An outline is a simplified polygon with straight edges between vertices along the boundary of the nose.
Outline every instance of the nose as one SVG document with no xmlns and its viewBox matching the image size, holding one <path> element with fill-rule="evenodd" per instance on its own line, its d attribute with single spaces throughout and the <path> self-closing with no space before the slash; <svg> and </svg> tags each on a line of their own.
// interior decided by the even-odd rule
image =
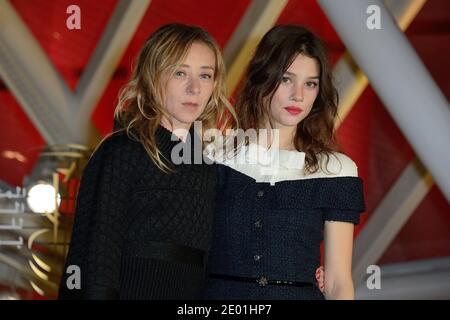
<svg viewBox="0 0 450 320">
<path fill-rule="evenodd" d="M 298 85 L 294 87 L 292 94 L 291 99 L 297 102 L 303 102 L 304 98 L 304 90 L 303 85 Z"/>
<path fill-rule="evenodd" d="M 191 95 L 198 95 L 200 92 L 200 85 L 199 80 L 194 78 L 190 78 L 189 82 L 188 83 L 187 89 L 187 93 Z"/>
</svg>

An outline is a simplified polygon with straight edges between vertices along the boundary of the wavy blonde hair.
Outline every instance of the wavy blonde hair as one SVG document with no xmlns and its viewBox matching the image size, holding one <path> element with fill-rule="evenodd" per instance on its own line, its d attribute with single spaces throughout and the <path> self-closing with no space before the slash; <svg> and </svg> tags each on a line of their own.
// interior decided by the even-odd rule
<svg viewBox="0 0 450 320">
<path fill-rule="evenodd" d="M 129 137 L 139 141 L 155 164 L 164 172 L 173 171 L 163 159 L 163 156 L 158 147 L 155 135 L 163 116 L 167 114 L 163 105 L 161 81 L 164 72 L 173 73 L 184 61 L 192 44 L 198 42 L 205 44 L 215 53 L 214 89 L 204 111 L 197 120 L 202 121 L 203 132 L 220 124 L 222 129 L 230 122 L 230 114 L 234 116 L 234 112 L 226 97 L 225 82 L 225 66 L 221 52 L 215 40 L 203 29 L 199 27 L 180 24 L 169 24 L 163 26 L 153 33 L 143 46 L 138 56 L 131 79 L 121 90 L 119 94 L 119 100 L 114 115 L 117 128 L 112 132 L 126 131 Z"/>
</svg>

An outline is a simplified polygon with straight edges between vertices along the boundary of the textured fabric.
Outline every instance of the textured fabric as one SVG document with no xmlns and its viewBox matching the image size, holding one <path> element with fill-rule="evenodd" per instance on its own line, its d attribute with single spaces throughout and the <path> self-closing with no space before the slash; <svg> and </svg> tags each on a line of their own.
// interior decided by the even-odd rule
<svg viewBox="0 0 450 320">
<path fill-rule="evenodd" d="M 315 271 L 320 265 L 320 245 L 323 239 L 324 223 L 327 219 L 358 224 L 360 213 L 365 211 L 362 180 L 356 176 L 345 176 L 346 172 L 355 172 L 350 158 L 340 157 L 344 162 L 342 168 L 348 167 L 350 171 L 341 171 L 327 176 L 322 173 L 320 178 L 279 181 L 272 185 L 266 182 L 260 182 L 228 165 L 217 164 L 218 176 L 217 200 L 213 233 L 213 242 L 208 267 L 209 273 L 256 278 L 263 276 L 269 279 L 300 281 L 316 283 Z M 205 299 L 325 299 L 318 287 L 308 288 L 300 288 L 284 286 L 260 286 L 256 284 L 216 279 L 208 279 L 204 295 Z"/>
<path fill-rule="evenodd" d="M 173 261 L 168 261 L 152 258 L 152 252 L 146 251 L 145 243 L 149 241 L 167 243 L 198 249 L 207 252 L 210 247 L 215 181 L 215 165 L 197 164 L 182 164 L 174 166 L 175 172 L 167 174 L 159 170 L 151 160 L 140 143 L 132 140 L 124 133 L 114 135 L 103 142 L 92 156 L 84 172 L 78 196 L 72 238 L 65 269 L 70 265 L 78 265 L 81 270 L 81 290 L 67 290 L 66 283 L 68 275 L 64 273 L 61 281 L 60 299 L 192 299 L 199 296 L 204 282 L 204 267 Z M 156 134 L 158 146 L 166 159 L 171 160 L 171 152 L 180 141 L 173 141 L 171 132 L 160 126 Z M 193 136 L 193 128 L 189 133 Z"/>
</svg>

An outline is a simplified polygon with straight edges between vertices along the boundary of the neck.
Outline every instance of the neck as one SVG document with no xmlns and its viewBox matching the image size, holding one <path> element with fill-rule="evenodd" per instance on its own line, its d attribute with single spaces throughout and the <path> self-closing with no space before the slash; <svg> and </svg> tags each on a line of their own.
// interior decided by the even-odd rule
<svg viewBox="0 0 450 320">
<path fill-rule="evenodd" d="M 269 124 L 266 127 L 267 136 L 263 133 L 259 140 L 259 144 L 264 145 L 262 146 L 268 147 L 272 146 L 279 149 L 284 150 L 296 150 L 294 143 L 296 128 L 295 126 L 291 127 L 282 126 L 273 128 L 272 129 Z M 267 137 L 267 141 L 265 138 L 263 137 Z"/>
<path fill-rule="evenodd" d="M 161 121 L 161 125 L 165 128 L 170 131 L 174 134 L 180 139 L 184 142 L 186 141 L 186 138 L 192 124 L 193 123 L 178 123 L 174 121 L 172 123 L 167 120 L 168 119 L 163 118 Z"/>
</svg>

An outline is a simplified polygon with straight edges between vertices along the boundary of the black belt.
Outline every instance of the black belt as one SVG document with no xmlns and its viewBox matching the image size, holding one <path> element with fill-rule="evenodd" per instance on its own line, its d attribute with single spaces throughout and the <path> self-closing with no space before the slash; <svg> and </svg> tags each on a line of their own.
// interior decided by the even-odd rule
<svg viewBox="0 0 450 320">
<path fill-rule="evenodd" d="M 262 287 L 269 285 L 291 286 L 300 287 L 313 287 L 314 285 L 313 283 L 309 282 L 292 281 L 286 280 L 271 280 L 264 276 L 257 278 L 246 277 L 226 275 L 222 274 L 209 274 L 209 278 L 228 280 L 235 281 L 245 282 L 256 283 Z"/>
<path fill-rule="evenodd" d="M 170 261 L 195 265 L 199 267 L 203 267 L 204 263 L 205 251 L 190 247 L 169 243 L 150 241 L 146 241 L 148 242 L 143 242 L 137 246 L 133 246 L 133 249 L 127 250 L 127 256 L 150 258 Z"/>
</svg>

